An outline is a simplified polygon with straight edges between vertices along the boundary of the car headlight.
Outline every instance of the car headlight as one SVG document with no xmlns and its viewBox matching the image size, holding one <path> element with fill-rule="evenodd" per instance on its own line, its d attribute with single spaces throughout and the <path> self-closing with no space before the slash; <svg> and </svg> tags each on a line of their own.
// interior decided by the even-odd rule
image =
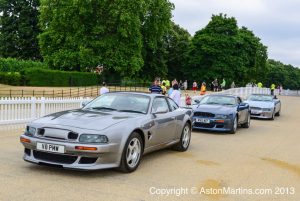
<svg viewBox="0 0 300 201">
<path fill-rule="evenodd" d="M 270 108 L 264 108 L 261 110 L 266 111 L 272 111 L 272 109 Z"/>
<path fill-rule="evenodd" d="M 36 132 L 36 128 L 30 126 L 26 126 L 25 135 L 30 136 L 34 136 Z"/>
<path fill-rule="evenodd" d="M 80 134 L 79 141 L 79 142 L 88 143 L 107 143 L 108 141 L 108 140 L 107 136 L 103 135 L 91 134 L 82 134 L 81 136 Z"/>
<path fill-rule="evenodd" d="M 224 119 L 228 118 L 228 115 L 217 114 L 216 113 L 215 118 L 221 119 Z"/>
</svg>

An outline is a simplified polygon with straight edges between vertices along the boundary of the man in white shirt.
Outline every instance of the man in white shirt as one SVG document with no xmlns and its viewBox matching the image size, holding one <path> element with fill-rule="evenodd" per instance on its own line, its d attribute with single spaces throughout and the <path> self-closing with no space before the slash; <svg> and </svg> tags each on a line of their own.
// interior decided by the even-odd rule
<svg viewBox="0 0 300 201">
<path fill-rule="evenodd" d="M 100 89 L 100 95 L 102 95 L 109 92 L 109 90 L 106 86 L 106 84 L 104 81 L 103 84 L 101 88 Z"/>
<path fill-rule="evenodd" d="M 175 104 L 176 102 L 179 107 L 181 104 L 181 95 L 179 90 L 177 89 L 179 89 L 178 84 L 174 84 L 173 87 L 173 91 L 170 96 L 170 98 L 174 100 Z"/>
</svg>

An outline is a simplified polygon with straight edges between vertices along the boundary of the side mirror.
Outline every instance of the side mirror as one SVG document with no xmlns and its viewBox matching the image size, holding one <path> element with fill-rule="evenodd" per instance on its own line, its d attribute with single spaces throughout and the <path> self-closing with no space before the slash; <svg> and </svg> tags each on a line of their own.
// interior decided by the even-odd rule
<svg viewBox="0 0 300 201">
<path fill-rule="evenodd" d="M 275 94 L 274 99 L 278 99 L 276 95 Z"/>
<path fill-rule="evenodd" d="M 243 102 L 242 102 L 238 105 L 242 107 L 248 106 L 247 105 L 247 103 Z"/>
<path fill-rule="evenodd" d="M 81 108 L 85 107 L 90 101 L 83 101 L 81 104 Z"/>
<path fill-rule="evenodd" d="M 164 107 L 159 107 L 155 110 L 157 111 L 153 111 L 153 114 L 158 114 L 167 113 L 168 111 L 168 109 Z"/>
<path fill-rule="evenodd" d="M 200 102 L 200 100 L 196 99 L 193 101 L 197 104 L 201 103 Z"/>
</svg>

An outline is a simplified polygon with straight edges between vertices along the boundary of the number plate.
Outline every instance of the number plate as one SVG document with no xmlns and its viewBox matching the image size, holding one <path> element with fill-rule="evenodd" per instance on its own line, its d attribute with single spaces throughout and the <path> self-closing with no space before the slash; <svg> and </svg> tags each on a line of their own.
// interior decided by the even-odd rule
<svg viewBox="0 0 300 201">
<path fill-rule="evenodd" d="M 206 124 L 210 123 L 210 120 L 209 119 L 201 118 L 196 118 L 196 122 L 203 123 L 208 123 Z"/>
<path fill-rule="evenodd" d="M 65 146 L 52 144 L 44 143 L 37 142 L 37 150 L 45 151 L 49 152 L 60 153 L 65 153 Z"/>
<path fill-rule="evenodd" d="M 260 114 L 260 111 L 258 110 L 251 110 L 251 113 L 254 114 Z"/>
</svg>

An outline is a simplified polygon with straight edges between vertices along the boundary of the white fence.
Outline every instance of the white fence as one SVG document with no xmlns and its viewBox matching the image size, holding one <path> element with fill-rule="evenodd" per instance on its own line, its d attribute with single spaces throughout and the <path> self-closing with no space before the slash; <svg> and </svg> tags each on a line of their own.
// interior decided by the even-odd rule
<svg viewBox="0 0 300 201">
<path fill-rule="evenodd" d="M 83 101 L 91 100 L 91 98 L 38 98 L 32 97 L 30 98 L 0 98 L 0 124 L 6 124 L 25 123 L 48 114 L 65 110 L 74 109 L 80 108 Z M 270 88 L 246 87 L 240 88 L 234 88 L 222 91 L 217 93 L 237 95 L 245 98 L 249 95 L 254 93 L 261 94 L 270 94 Z M 300 95 L 300 91 L 284 90 L 281 93 L 281 95 L 290 95 L 295 96 Z M 185 104 L 185 98 L 186 97 L 182 96 L 181 101 L 183 107 Z M 200 96 L 193 96 L 193 100 L 202 98 Z M 279 91 L 275 90 L 275 94 L 279 95 Z"/>
<path fill-rule="evenodd" d="M 0 98 L 0 125 L 4 124 L 25 123 L 48 114 L 65 110 L 80 108 L 83 101 L 90 100 L 90 98 L 42 98 L 38 98 L 32 97 L 30 98 Z"/>
</svg>

